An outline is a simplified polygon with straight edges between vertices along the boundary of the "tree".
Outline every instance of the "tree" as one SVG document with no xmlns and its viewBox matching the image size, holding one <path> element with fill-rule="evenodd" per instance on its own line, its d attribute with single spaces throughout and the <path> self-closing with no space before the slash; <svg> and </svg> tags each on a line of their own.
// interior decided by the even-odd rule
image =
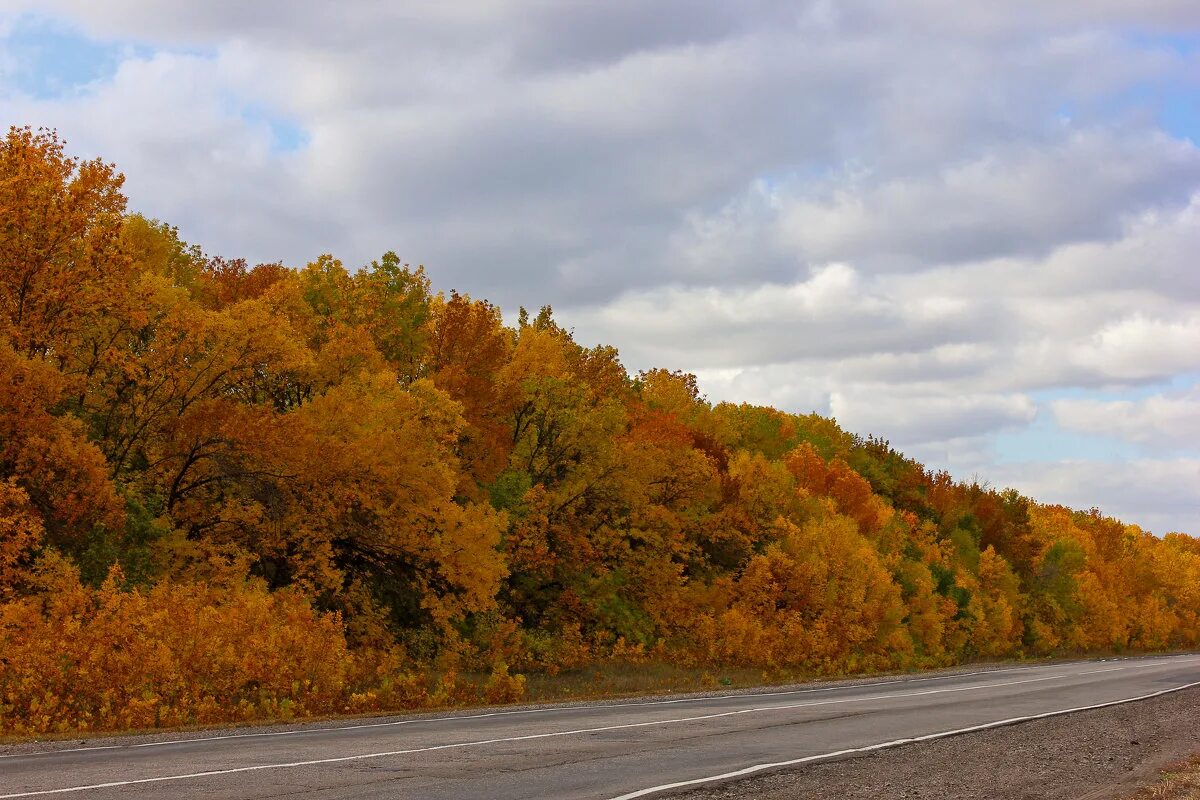
<svg viewBox="0 0 1200 800">
<path fill-rule="evenodd" d="M 474 483 L 481 486 L 491 484 L 505 467 L 513 442 L 505 423 L 505 412 L 512 402 L 511 398 L 502 396 L 499 381 L 501 371 L 511 358 L 514 343 L 511 331 L 505 328 L 499 307 L 451 291 L 450 297 L 440 295 L 431 300 L 425 338 L 428 343 L 425 372 L 436 386 L 462 405 L 465 424 L 459 444 L 459 452 Z M 459 489 L 469 496 L 479 496 L 474 486 L 464 486 Z"/>
<path fill-rule="evenodd" d="M 0 482 L 6 482 L 10 509 L 28 505 L 38 516 L 38 527 L 44 526 L 51 543 L 69 549 L 77 546 L 89 530 L 97 525 L 118 531 L 124 523 L 124 505 L 108 476 L 109 470 L 101 451 L 87 440 L 82 423 L 63 412 L 66 379 L 49 364 L 21 356 L 0 339 Z M 28 542 L 28 522 L 12 522 L 25 533 L 18 538 Z M 25 499 L 18 502 L 17 489 Z M 25 512 L 16 515 L 24 519 Z"/>
<path fill-rule="evenodd" d="M 125 198 L 120 192 L 124 177 L 111 165 L 98 160 L 85 161 L 65 155 L 63 142 L 54 131 L 11 128 L 0 147 L 0 264 L 5 276 L 0 283 L 0 332 L 6 335 L 20 354 L 62 360 L 83 328 L 109 308 L 129 274 L 130 262 L 121 247 Z"/>
<path fill-rule="evenodd" d="M 352 283 L 354 321 L 362 325 L 371 335 L 379 352 L 405 382 L 417 379 L 426 346 L 427 334 L 425 328 L 431 297 L 429 280 L 419 265 L 415 270 L 402 263 L 395 253 L 389 251 L 354 276 Z"/>
<path fill-rule="evenodd" d="M 43 535 L 41 520 L 29 501 L 27 493 L 11 478 L 0 483 L 0 602 L 8 600 L 15 595 L 19 583 L 26 574 L 33 554 L 41 544 Z"/>
</svg>

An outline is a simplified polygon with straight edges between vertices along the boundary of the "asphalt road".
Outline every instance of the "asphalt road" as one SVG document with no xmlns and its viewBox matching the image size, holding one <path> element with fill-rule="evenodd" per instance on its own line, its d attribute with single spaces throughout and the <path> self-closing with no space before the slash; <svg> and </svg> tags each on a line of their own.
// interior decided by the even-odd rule
<svg viewBox="0 0 1200 800">
<path fill-rule="evenodd" d="M 171 740 L 92 741 L 80 747 L 0 755 L 0 798 L 260 798 L 296 795 L 317 798 L 426 798 L 506 800 L 510 798 L 625 798 L 659 796 L 701 783 L 858 753 L 1030 717 L 1154 696 L 1200 683 L 1200 656 L 1176 656 L 1014 667 L 980 672 L 881 680 L 850 685 L 649 701 L 565 705 L 517 710 L 272 729 L 262 733 L 195 734 Z"/>
</svg>

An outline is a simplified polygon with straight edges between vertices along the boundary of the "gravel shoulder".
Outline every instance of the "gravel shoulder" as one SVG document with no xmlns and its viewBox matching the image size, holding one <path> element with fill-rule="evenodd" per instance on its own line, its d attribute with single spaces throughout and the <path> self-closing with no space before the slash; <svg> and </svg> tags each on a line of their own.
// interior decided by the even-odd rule
<svg viewBox="0 0 1200 800">
<path fill-rule="evenodd" d="M 909 745 L 865 755 L 788 770 L 673 795 L 690 800 L 753 798 L 760 800 L 795 800 L 835 798 L 882 800 L 889 798 L 980 800 L 1117 800 L 1155 782 L 1160 770 L 1200 752 L 1200 689 L 1192 689 L 1130 704 L 1023 723 L 1007 727 Z"/>
</svg>

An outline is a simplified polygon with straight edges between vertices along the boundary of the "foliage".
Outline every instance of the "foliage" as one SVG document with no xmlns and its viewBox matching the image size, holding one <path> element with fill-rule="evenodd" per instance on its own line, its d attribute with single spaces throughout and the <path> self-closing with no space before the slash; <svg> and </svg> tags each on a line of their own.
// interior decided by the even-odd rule
<svg viewBox="0 0 1200 800">
<path fill-rule="evenodd" d="M 456 292 L 434 294 L 425 272 L 390 253 L 354 272 L 328 254 L 299 269 L 208 257 L 165 224 L 126 213 L 120 176 L 110 164 L 70 158 L 56 133 L 15 128 L 0 150 L 0 733 L 33 734 L 520 700 L 530 677 L 659 659 L 709 672 L 749 667 L 775 674 L 824 674 L 943 665 L 969 659 L 1200 646 L 1200 541 L 1180 533 L 1158 538 L 1099 514 L 1052 506 L 927 470 L 878 439 L 850 435 L 829 418 L 705 400 L 693 376 L 660 368 L 629 376 L 612 347 L 582 347 L 546 307 L 508 327 L 497 306 Z"/>
</svg>

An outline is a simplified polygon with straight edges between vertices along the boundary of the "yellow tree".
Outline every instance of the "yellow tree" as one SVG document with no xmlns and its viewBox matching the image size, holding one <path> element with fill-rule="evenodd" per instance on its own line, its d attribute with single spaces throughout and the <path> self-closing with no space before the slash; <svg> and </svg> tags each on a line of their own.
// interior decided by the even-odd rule
<svg viewBox="0 0 1200 800">
<path fill-rule="evenodd" d="M 550 319 L 548 308 L 531 324 L 522 325 L 512 358 L 499 373 L 500 396 L 509 399 L 508 427 L 513 440 L 508 466 L 492 488 L 493 503 L 513 510 L 518 519 L 506 539 L 513 574 L 506 588 L 508 605 L 530 625 L 544 624 L 553 631 L 564 625 L 605 625 L 601 620 L 627 617 L 634 610 L 620 597 L 629 575 L 619 567 L 630 547 L 624 487 L 629 468 L 622 441 L 628 430 L 628 379 L 611 350 L 581 348 Z M 537 554 L 537 565 L 524 562 L 521 556 Z M 646 621 L 639 613 L 635 627 L 644 630 Z"/>
<path fill-rule="evenodd" d="M 797 481 L 798 486 L 809 494 L 833 498 L 840 512 L 854 519 L 863 533 L 869 537 L 876 538 L 885 525 L 892 517 L 892 510 L 883 499 L 874 494 L 869 483 L 839 457 L 827 463 L 810 443 L 805 442 L 787 455 L 785 462 Z"/>
<path fill-rule="evenodd" d="M 504 419 L 511 400 L 500 396 L 499 374 L 510 359 L 513 347 L 512 332 L 504 326 L 499 307 L 451 291 L 450 297 L 439 295 L 431 301 L 425 338 L 428 343 L 425 371 L 434 384 L 462 405 L 465 425 L 459 447 L 467 471 L 475 484 L 484 485 L 492 483 L 507 464 L 513 441 Z M 478 495 L 474 486 L 463 486 L 464 494 Z"/>
<path fill-rule="evenodd" d="M 410 382 L 418 377 L 426 345 L 427 332 L 425 327 L 431 298 L 429 281 L 422 267 L 413 268 L 402 263 L 395 253 L 389 251 L 379 260 L 362 269 L 353 277 L 351 291 L 352 319 L 369 332 L 379 351 L 403 381 Z"/>
<path fill-rule="evenodd" d="M 974 591 L 967 611 L 971 615 L 970 630 L 971 642 L 976 652 L 988 658 L 1014 654 L 1020 650 L 1023 632 L 1022 615 L 1024 599 L 1020 591 L 1018 579 L 1007 562 L 989 544 L 981 553 L 976 577 L 972 587 Z"/>
<path fill-rule="evenodd" d="M 123 505 L 108 477 L 108 470 L 101 452 L 87 440 L 83 426 L 73 417 L 61 413 L 66 382 L 60 373 L 44 361 L 24 358 L 0 338 L 0 481 L 10 481 L 23 492 L 40 517 L 53 543 L 66 547 L 77 545 L 79 537 L 98 524 L 119 531 L 124 521 Z"/>
<path fill-rule="evenodd" d="M 8 336 L 17 352 L 60 360 L 74 345 L 79 332 L 110 306 L 128 276 L 129 260 L 122 251 L 121 240 L 125 199 L 120 190 L 124 178 L 101 160 L 84 161 L 64 155 L 63 143 L 53 131 L 12 128 L 0 145 L 0 268 L 0 332 Z"/>
<path fill-rule="evenodd" d="M 717 629 L 729 629 L 729 642 L 720 649 L 726 657 L 747 663 L 774 666 L 804 666 L 824 672 L 877 668 L 905 663 L 912 653 L 912 642 L 903 624 L 905 610 L 900 591 L 870 543 L 860 535 L 852 521 L 834 513 L 812 519 L 800 527 L 780 517 L 776 542 L 752 559 L 736 583 L 732 609 Z M 747 638 L 747 625 L 757 630 Z"/>
<path fill-rule="evenodd" d="M 94 372 L 86 406 L 115 476 L 174 457 L 157 451 L 157 443 L 170 437 L 170 431 L 199 401 L 217 398 L 246 403 L 274 405 L 281 402 L 288 383 L 311 367 L 311 355 L 285 323 L 260 301 L 244 301 L 222 311 L 205 311 L 177 290 L 160 286 L 145 296 L 149 314 L 143 326 L 133 332 L 127 348 Z"/>
<path fill-rule="evenodd" d="M 459 480 L 459 465 L 453 451 L 462 423 L 457 405 L 425 380 L 402 389 L 392 371 L 356 374 L 292 412 L 282 416 L 262 434 L 261 461 L 253 478 L 240 487 L 240 501 L 213 534 L 227 536 L 258 558 L 258 570 L 275 585 L 294 584 L 344 607 L 349 594 L 372 593 L 396 625 L 409 627 L 429 623 L 443 627 L 466 614 L 491 607 L 505 569 L 499 546 L 504 517 L 485 505 L 455 503 L 454 492 Z"/>
<path fill-rule="evenodd" d="M 18 584 L 26 574 L 31 557 L 42 541 L 43 533 L 41 519 L 29 502 L 28 494 L 11 479 L 0 481 L 0 603 L 10 599 L 15 593 Z"/>
</svg>

